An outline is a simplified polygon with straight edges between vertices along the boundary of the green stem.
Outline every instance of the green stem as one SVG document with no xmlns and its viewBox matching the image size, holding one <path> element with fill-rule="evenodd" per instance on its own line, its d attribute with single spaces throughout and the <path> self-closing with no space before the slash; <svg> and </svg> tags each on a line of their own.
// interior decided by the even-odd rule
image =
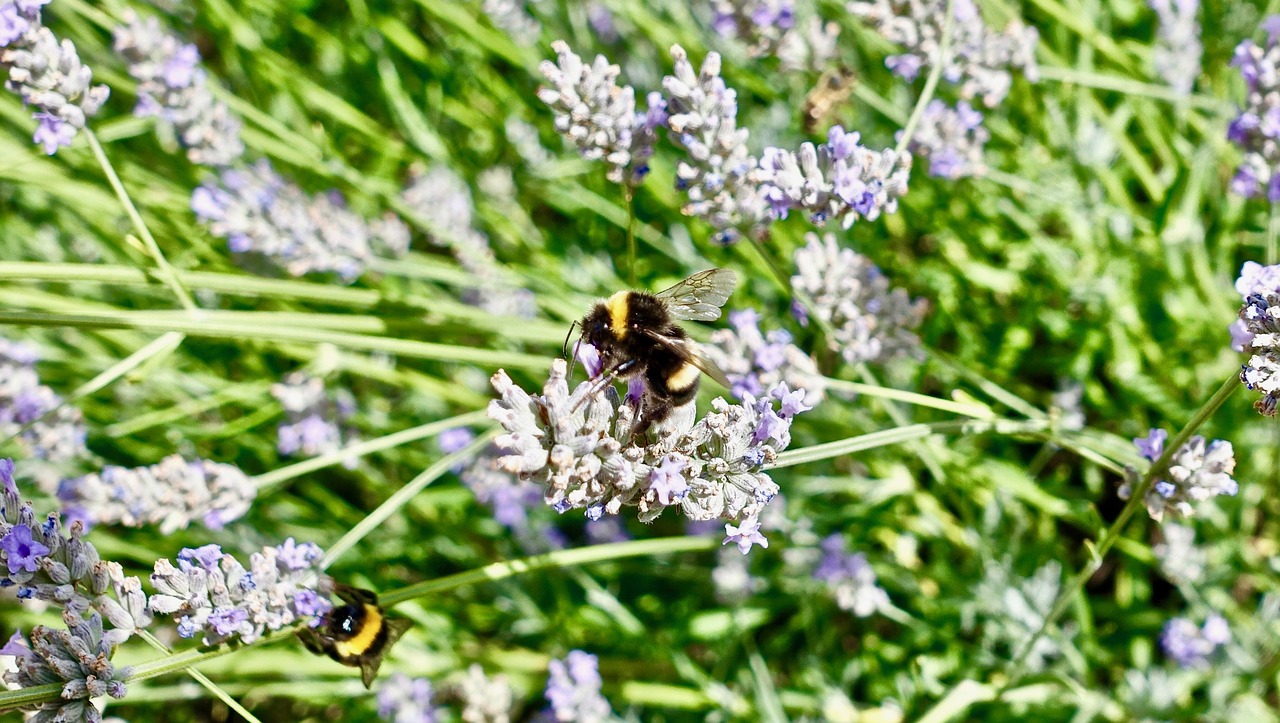
<svg viewBox="0 0 1280 723">
<path fill-rule="evenodd" d="M 895 155 L 901 155 L 908 147 L 928 103 L 932 100 L 943 69 L 947 62 L 946 56 L 950 49 L 954 24 L 954 0 L 947 0 L 945 11 L 946 15 L 936 56 L 931 61 L 931 67 L 921 94 L 912 111 L 895 147 Z"/>
<path fill-rule="evenodd" d="M 99 140 L 91 129 L 85 128 L 84 131 L 94 155 L 102 167 L 107 178 L 130 219 L 137 233 L 141 236 L 163 277 L 183 307 L 190 313 L 198 310 L 187 289 L 183 286 L 174 269 L 168 262 L 131 199 L 128 193 L 107 156 Z"/>
<path fill-rule="evenodd" d="M 817 445 L 781 452 L 773 463 L 764 465 L 764 469 L 776 469 L 829 459 L 864 450 L 897 444 L 938 434 L 953 433 L 967 434 L 1040 435 L 1050 429 L 1049 420 L 1016 420 L 997 418 L 978 420 L 959 420 L 911 425 L 875 432 Z"/>
<path fill-rule="evenodd" d="M 1033 647 L 1066 610 L 1072 600 L 1101 566 L 1107 554 L 1121 536 L 1128 523 L 1144 505 L 1146 494 L 1154 484 L 1157 476 L 1165 471 L 1175 455 L 1191 437 L 1230 397 L 1241 385 L 1237 376 L 1231 375 L 1173 439 L 1168 442 L 1162 454 L 1148 469 L 1134 489 L 1118 517 L 1106 530 L 1096 545 L 1089 545 L 1089 560 L 1061 591 L 1039 628 L 1023 645 L 1008 667 L 1006 680 L 1001 686 L 996 698 L 1019 681 L 1024 674 L 1023 666 Z"/>
<path fill-rule="evenodd" d="M 918 406 L 927 407 L 981 419 L 992 419 L 996 416 L 990 408 L 979 404 L 956 402 L 949 400 L 873 384 L 868 384 L 824 377 L 824 383 L 828 389 L 899 401 Z"/>
<path fill-rule="evenodd" d="M 252 479 L 260 496 L 269 493 L 287 481 L 320 469 L 338 464 L 373 453 L 430 437 L 449 429 L 485 422 L 489 418 L 484 410 L 467 413 L 450 418 L 429 423 L 362 442 L 258 475 Z"/>
<path fill-rule="evenodd" d="M 1045 80 L 1072 84 L 1099 90 L 1105 90 L 1177 103 L 1186 103 L 1194 107 L 1215 112 L 1226 112 L 1232 108 L 1230 103 L 1213 97 L 1197 95 L 1183 95 L 1166 86 L 1147 83 L 1121 76 L 1116 76 L 1068 67 L 1059 67 L 1048 65 L 1041 65 L 1038 69 L 1041 79 Z"/>
<path fill-rule="evenodd" d="M 629 283 L 633 289 L 637 284 L 637 274 L 636 269 L 637 259 L 635 229 L 636 217 L 634 203 L 634 192 L 632 188 L 624 185 L 624 197 L 627 208 L 627 231 L 628 263 Z"/>
<path fill-rule="evenodd" d="M 1280 229 L 1280 209 L 1275 204 L 1271 204 L 1270 208 L 1267 232 L 1265 240 L 1265 259 L 1266 265 L 1273 265 L 1280 261 Z"/>
<path fill-rule="evenodd" d="M 251 712 L 205 675 L 191 667 L 186 667 L 185 672 L 216 697 L 250 723 L 262 723 Z M 139 629 L 138 633 L 141 638 L 154 648 L 163 653 L 172 655 L 172 651 L 164 644 L 148 631 Z"/>
<path fill-rule="evenodd" d="M 437 461 L 392 495 L 339 539 L 330 546 L 320 564 L 320 569 L 326 569 L 335 561 L 372 531 L 381 525 L 423 489 L 456 465 L 469 459 L 489 445 L 500 430 L 495 428 L 478 436 L 464 448 Z"/>
</svg>

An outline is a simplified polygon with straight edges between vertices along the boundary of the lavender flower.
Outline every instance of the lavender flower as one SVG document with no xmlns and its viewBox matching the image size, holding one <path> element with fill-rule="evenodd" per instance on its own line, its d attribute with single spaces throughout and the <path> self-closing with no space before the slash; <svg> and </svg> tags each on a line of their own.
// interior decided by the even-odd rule
<svg viewBox="0 0 1280 723">
<path fill-rule="evenodd" d="M 88 118 L 95 115 L 108 98 L 109 90 L 105 85 L 92 86 L 92 71 L 81 63 L 74 45 L 68 40 L 60 40 L 42 24 L 41 9 L 50 0 L 0 0 L 0 67 L 8 71 L 7 88 L 22 98 L 24 104 L 35 109 L 33 116 L 40 123 L 32 140 L 43 145 L 46 153 L 52 156 L 59 147 L 69 146 L 77 132 L 85 127 Z"/>
<path fill-rule="evenodd" d="M 867 617 L 891 606 L 887 593 L 878 586 L 876 576 L 863 553 L 850 553 L 841 534 L 832 534 L 821 542 L 823 556 L 813 574 L 814 578 L 827 584 L 839 608 L 853 613 L 856 617 Z"/>
<path fill-rule="evenodd" d="M 1197 627 L 1192 621 L 1179 617 L 1169 620 L 1160 637 L 1161 646 L 1167 656 L 1182 668 L 1208 668 L 1209 659 L 1218 649 L 1231 641 L 1231 632 L 1226 620 L 1217 614 L 1208 617 L 1202 627 Z"/>
<path fill-rule="evenodd" d="M 1203 49 L 1200 39 L 1201 29 L 1195 19 L 1199 6 L 1198 0 L 1147 0 L 1150 6 L 1158 16 L 1157 43 L 1153 51 L 1153 64 L 1157 74 L 1167 81 L 1174 91 L 1182 95 L 1189 95 L 1201 70 L 1200 66 Z"/>
<path fill-rule="evenodd" d="M 464 292 L 463 301 L 495 315 L 533 318 L 537 310 L 532 293 L 522 288 L 516 288 L 506 279 L 490 246 L 488 237 L 473 227 L 474 208 L 470 189 L 464 180 L 445 166 L 434 166 L 428 170 L 414 169 L 409 183 L 401 195 L 402 199 L 421 216 L 432 221 L 433 233 L 430 239 L 435 244 L 449 249 L 457 259 L 461 267 L 477 279 L 477 285 Z"/>
<path fill-rule="evenodd" d="M 748 55 L 753 58 L 778 56 L 782 70 L 823 70 L 835 55 L 840 26 L 833 22 L 824 22 L 818 17 L 800 18 L 793 0 L 712 0 L 712 28 L 719 36 L 735 38 L 747 46 Z"/>
<path fill-rule="evenodd" d="M 523 0 L 483 0 L 481 8 L 494 27 L 508 34 L 517 44 L 529 46 L 537 44 L 541 28 L 540 23 L 530 15 Z"/>
<path fill-rule="evenodd" d="M 1277 70 L 1280 61 L 1280 16 L 1270 16 L 1261 25 L 1267 33 L 1266 45 L 1260 47 L 1250 39 L 1243 40 L 1236 48 L 1231 65 L 1239 69 L 1247 88 L 1244 106 L 1237 117 L 1227 127 L 1227 138 L 1241 147 L 1243 158 L 1229 187 L 1231 191 L 1246 198 L 1265 193 L 1269 202 L 1280 201 L 1280 173 L 1275 172 L 1280 159 L 1280 91 L 1280 74 Z"/>
<path fill-rule="evenodd" d="M 850 13 L 868 22 L 886 39 L 905 46 L 906 52 L 886 59 L 886 67 L 910 82 L 927 66 L 941 61 L 943 79 L 960 86 L 960 94 L 966 101 L 979 97 L 988 108 L 998 105 L 1008 94 L 1012 81 L 1008 68 L 1019 68 L 1030 82 L 1035 82 L 1039 76 L 1034 54 L 1039 32 L 1014 19 L 1003 33 L 996 33 L 987 28 L 972 0 L 954 0 L 954 16 L 950 46 L 946 55 L 939 60 L 948 0 L 857 0 L 847 4 Z"/>
<path fill-rule="evenodd" d="M 1206 562 L 1206 552 L 1194 544 L 1195 536 L 1194 528 L 1166 521 L 1161 527 L 1164 541 L 1154 546 L 1152 550 L 1160 564 L 1161 572 L 1174 583 L 1191 584 L 1198 582 L 1204 577 Z"/>
<path fill-rule="evenodd" d="M 910 330 L 922 321 L 928 305 L 922 300 L 912 300 L 902 289 L 890 289 L 888 280 L 869 259 L 839 245 L 831 233 L 819 238 L 817 234 L 806 235 L 807 245 L 795 252 L 796 275 L 792 277 L 793 288 L 808 294 L 815 304 L 812 311 L 831 325 L 834 331 L 827 342 L 848 364 L 881 360 L 897 355 L 908 354 L 918 348 L 919 340 Z"/>
<path fill-rule="evenodd" d="M 68 461 L 84 454 L 86 433 L 81 412 L 78 408 L 63 404 L 63 400 L 47 386 L 41 384 L 34 365 L 38 357 L 34 350 L 26 344 L 0 339 L 0 438 L 9 438 L 18 435 L 25 449 L 35 456 L 55 462 Z"/>
<path fill-rule="evenodd" d="M 753 516 L 745 519 L 736 526 L 730 523 L 725 525 L 725 536 L 722 542 L 722 546 L 731 543 L 735 544 L 742 555 L 748 554 L 754 544 L 766 549 L 769 544 L 767 539 L 760 533 L 761 526 L 757 517 Z"/>
<path fill-rule="evenodd" d="M 707 54 L 699 73 L 695 71 L 684 49 L 677 45 L 671 48 L 674 64 L 673 74 L 664 78 L 663 85 L 667 93 L 668 111 L 667 125 L 670 140 L 687 154 L 677 165 L 676 187 L 688 193 L 689 201 L 682 209 L 683 214 L 703 218 L 717 230 L 713 238 L 720 244 L 732 244 L 743 236 L 761 240 L 767 235 L 770 218 L 761 185 L 768 175 L 747 149 L 749 130 L 737 127 L 737 92 L 727 87 L 720 76 L 721 58 L 716 52 Z"/>
<path fill-rule="evenodd" d="M 223 169 L 217 178 L 208 180 L 193 192 L 191 206 L 197 217 L 208 225 L 212 234 L 226 239 L 232 254 L 251 254 L 252 258 L 278 264 L 294 277 L 315 272 L 332 271 L 348 282 L 360 275 L 368 261 L 377 255 L 401 256 L 409 246 L 409 231 L 402 221 L 390 214 L 371 222 L 350 211 L 338 191 L 311 196 L 280 176 L 265 159 L 240 169 Z"/>
<path fill-rule="evenodd" d="M 551 44 L 558 57 L 557 62 L 543 61 L 539 70 L 552 86 L 538 89 L 538 98 L 554 109 L 556 130 L 576 145 L 585 159 L 602 160 L 610 167 L 605 176 L 612 182 L 634 187 L 640 185 L 649 170 L 647 162 L 653 151 L 657 127 L 667 122 L 666 104 L 659 93 L 652 93 L 647 97 L 648 109 L 643 113 L 637 112 L 634 87 L 616 85 L 620 69 L 600 54 L 589 67 L 560 39 Z"/>
<path fill-rule="evenodd" d="M 613 14 L 604 3 L 597 1 L 588 2 L 586 9 L 588 22 L 597 39 L 603 44 L 612 44 L 618 40 L 619 34 Z"/>
<path fill-rule="evenodd" d="M 13 462 L 4 458 L 0 463 L 0 486 L 4 487 L 0 501 L 0 573 L 0 588 L 17 586 L 18 599 L 41 599 L 63 609 L 65 622 L 72 626 L 92 610 L 108 620 L 114 629 L 106 633 L 109 644 L 114 645 L 127 640 L 135 630 L 150 624 L 147 599 L 137 577 L 125 577 L 120 564 L 101 560 L 94 546 L 83 539 L 84 527 L 79 523 L 72 523 L 69 534 L 63 532 L 61 520 L 57 513 L 49 513 L 42 522 L 37 522 L 31 503 L 21 501 L 13 476 Z"/>
<path fill-rule="evenodd" d="M 1264 266 L 1252 261 L 1246 261 L 1243 265 L 1235 286 L 1243 301 L 1247 303 L 1250 297 L 1256 295 L 1265 298 L 1271 295 L 1280 295 L 1280 265 Z M 1242 352 L 1252 347 L 1255 336 L 1242 314 L 1229 327 L 1232 349 L 1238 352 Z"/>
<path fill-rule="evenodd" d="M 1231 477 L 1235 464 L 1233 447 L 1229 441 L 1216 440 L 1207 445 L 1203 437 L 1194 436 L 1178 450 L 1170 462 L 1167 479 L 1158 479 L 1146 494 L 1144 503 L 1151 517 L 1159 522 L 1167 512 L 1175 516 L 1190 516 L 1194 514 L 1192 502 L 1201 501 L 1217 495 L 1235 495 L 1238 490 L 1238 483 Z M 1152 429 L 1148 437 L 1133 440 L 1141 455 L 1154 462 L 1162 455 L 1167 434 L 1164 430 Z M 1119 489 L 1120 498 L 1128 500 L 1133 486 L 1127 480 Z"/>
<path fill-rule="evenodd" d="M 124 16 L 125 24 L 114 30 L 114 48 L 128 61 L 128 73 L 138 81 L 138 102 L 134 114 L 140 117 L 156 117 L 169 126 L 193 163 L 212 166 L 227 166 L 239 159 L 245 150 L 239 136 L 241 121 L 225 104 L 216 100 L 206 84 L 206 72 L 199 66 L 200 54 L 193 44 L 184 44 L 177 36 L 164 32 L 155 16 L 141 20 L 133 10 L 126 9 Z"/>
<path fill-rule="evenodd" d="M 184 550 L 178 555 L 176 568 L 167 558 L 157 561 L 150 579 L 157 592 L 150 600 L 150 609 L 154 614 L 178 616 L 178 634 L 190 638 L 201 632 L 203 645 L 216 645 L 234 639 L 251 644 L 267 631 L 278 630 L 310 616 L 321 616 L 331 608 L 326 596 L 317 592 L 318 564 L 324 553 L 312 543 L 295 544 L 290 537 L 282 546 L 269 546 L 251 556 L 248 570 L 230 554 L 223 554 L 216 545 Z"/>
<path fill-rule="evenodd" d="M 105 695 L 119 700 L 127 695 L 125 681 L 132 673 L 131 667 L 118 667 L 110 663 L 117 643 L 104 629 L 101 616 L 95 611 L 86 619 L 63 616 L 68 629 L 60 630 L 38 625 L 31 630 L 29 645 L 18 633 L 14 635 L 0 653 L 15 656 L 17 670 L 5 672 L 3 678 L 6 683 L 22 688 L 30 688 L 52 683 L 62 683 L 60 698 L 29 708 L 37 712 L 29 721 L 101 721 L 101 713 L 90 700 Z"/>
<path fill-rule="evenodd" d="M 353 436 L 351 432 L 344 433 L 339 425 L 353 416 L 355 409 L 354 397 L 345 390 L 327 393 L 323 379 L 300 372 L 292 372 L 271 387 L 271 392 L 284 409 L 287 421 L 278 426 L 278 452 L 284 456 L 301 455 L 305 457 L 312 457 L 340 450 Z M 355 459 L 349 461 L 354 465 Z"/>
<path fill-rule="evenodd" d="M 898 199 L 906 194 L 912 157 L 889 149 L 874 151 L 861 146 L 859 133 L 846 133 L 840 125 L 829 130 L 827 143 L 815 147 L 811 142 L 802 143 L 798 153 L 775 147 L 766 148 L 760 163 L 763 176 L 761 190 L 774 218 L 786 218 L 791 210 L 804 211 L 812 223 L 821 227 L 833 219 L 841 219 L 844 228 L 848 228 L 859 218 L 874 220 L 882 214 L 896 211 Z"/>
<path fill-rule="evenodd" d="M 482 666 L 473 663 L 468 669 L 466 676 L 457 687 L 463 706 L 460 717 L 464 723 L 509 723 L 514 703 L 514 692 L 506 676 L 496 675 L 491 678 L 485 675 Z"/>
<path fill-rule="evenodd" d="M 496 520 L 504 526 L 515 531 L 523 530 L 529 523 L 528 511 L 542 500 L 542 493 L 538 486 L 529 482 L 518 480 L 511 472 L 504 470 L 500 462 L 501 451 L 491 448 L 477 457 L 460 474 L 463 484 L 474 493 L 478 501 L 490 507 Z"/>
<path fill-rule="evenodd" d="M 611 718 L 612 712 L 609 703 L 601 694 L 602 680 L 599 674 L 597 656 L 573 649 L 564 660 L 551 660 L 548 667 L 549 676 L 545 694 L 551 705 L 551 712 L 555 721 L 581 723 L 603 723 Z"/>
<path fill-rule="evenodd" d="M 982 125 L 983 115 L 975 110 L 966 101 L 960 101 L 953 110 L 940 101 L 935 99 L 927 105 L 908 147 L 911 152 L 929 159 L 929 175 L 952 180 L 964 177 L 982 175 L 987 171 L 983 159 L 983 146 L 990 138 L 990 134 Z"/>
<path fill-rule="evenodd" d="M 820 403 L 825 391 L 825 381 L 818 372 L 814 360 L 792 343 L 790 333 L 778 328 L 763 335 L 759 328 L 760 315 L 751 308 L 728 313 L 730 328 L 713 331 L 710 341 L 702 346 L 704 351 L 725 373 L 732 385 L 731 390 L 736 398 L 742 399 L 746 393 L 758 397 L 785 380 L 791 387 L 805 390 L 804 400 L 811 404 Z"/>
<path fill-rule="evenodd" d="M 749 397 L 736 406 L 719 399 L 713 401 L 713 411 L 695 422 L 694 403 L 685 404 L 653 429 L 657 441 L 650 443 L 631 434 L 637 408 L 609 393 L 588 397 L 593 382 L 583 382 L 570 393 L 566 378 L 567 364 L 555 359 L 542 395 L 533 397 L 513 383 L 503 370 L 491 380 L 501 398 L 490 403 L 489 413 L 507 432 L 495 441 L 505 455 L 499 459 L 499 466 L 541 486 L 546 502 L 561 511 L 578 507 L 616 515 L 623 505 L 638 507 L 641 521 L 650 522 L 668 507 L 679 507 L 687 517 L 697 520 L 720 518 L 730 523 L 728 533 L 740 544 L 758 543 L 756 517 L 777 492 L 777 486 L 761 469 L 789 444 L 791 417 L 778 415 L 773 403 L 788 391 L 783 386 L 760 400 Z"/>
<path fill-rule="evenodd" d="M 591 519 L 592 508 L 588 508 L 588 521 L 583 529 L 589 544 L 601 544 L 621 542 L 632 539 L 625 527 L 620 516 L 612 515 L 603 515 L 595 519 Z M 599 511 L 603 513 L 602 507 Z"/>
<path fill-rule="evenodd" d="M 69 516 L 89 522 L 139 527 L 158 524 L 161 534 L 168 535 L 199 520 L 207 527 L 216 530 L 246 514 L 256 495 L 256 487 L 244 473 L 234 466 L 205 460 L 186 461 L 179 455 L 171 455 L 155 465 L 133 468 L 106 466 L 101 472 L 63 480 L 59 486 L 58 496 Z"/>
<path fill-rule="evenodd" d="M 433 703 L 433 691 L 430 681 L 424 678 L 412 678 L 400 673 L 395 673 L 383 681 L 377 693 L 377 710 L 379 718 L 396 723 L 437 723 L 437 710 Z"/>
</svg>

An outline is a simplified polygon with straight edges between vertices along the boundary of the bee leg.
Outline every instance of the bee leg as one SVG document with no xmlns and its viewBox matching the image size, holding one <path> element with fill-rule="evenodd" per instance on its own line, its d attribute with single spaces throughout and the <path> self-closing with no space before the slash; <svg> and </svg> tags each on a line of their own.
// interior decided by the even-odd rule
<svg viewBox="0 0 1280 723">
<path fill-rule="evenodd" d="M 587 394 L 581 399 L 574 406 L 570 411 L 575 413 L 588 399 L 592 399 L 611 384 L 620 375 L 628 371 L 636 365 L 637 361 L 633 359 L 623 361 L 594 381 Z"/>
<path fill-rule="evenodd" d="M 322 639 L 316 631 L 310 628 L 301 628 L 296 633 L 296 635 L 308 651 L 316 655 L 322 655 L 326 653 Z"/>
</svg>

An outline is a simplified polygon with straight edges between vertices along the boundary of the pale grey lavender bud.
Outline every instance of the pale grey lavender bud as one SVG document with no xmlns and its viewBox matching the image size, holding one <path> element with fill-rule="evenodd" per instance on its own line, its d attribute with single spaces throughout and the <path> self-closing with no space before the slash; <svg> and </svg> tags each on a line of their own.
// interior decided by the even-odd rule
<svg viewBox="0 0 1280 723">
<path fill-rule="evenodd" d="M 1195 18 L 1199 7 L 1199 0 L 1147 0 L 1150 6 L 1158 16 L 1157 42 L 1152 52 L 1153 63 L 1156 73 L 1181 95 L 1189 95 L 1200 73 L 1203 48 L 1200 38 L 1201 29 Z"/>
<path fill-rule="evenodd" d="M 58 496 L 69 516 L 99 524 L 115 524 L 133 527 L 155 525 L 166 535 L 197 522 L 211 529 L 218 529 L 246 514 L 256 495 L 256 487 L 242 471 L 231 465 L 202 460 L 187 461 L 179 455 L 171 455 L 155 465 L 132 468 L 105 466 L 101 472 L 63 480 L 59 486 Z"/>
<path fill-rule="evenodd" d="M 538 97 L 555 111 L 555 128 L 578 148 L 584 159 L 604 161 L 608 167 L 606 177 L 612 182 L 634 187 L 640 184 L 649 171 L 648 163 L 656 138 L 656 129 L 666 121 L 665 103 L 660 94 L 651 94 L 648 99 L 648 110 L 643 113 L 636 111 L 635 89 L 631 85 L 619 86 L 617 82 L 621 69 L 599 54 L 589 66 L 560 39 L 552 43 L 558 61 L 542 61 L 540 71 L 551 85 L 539 89 Z"/>
<path fill-rule="evenodd" d="M 86 619 L 64 620 L 68 629 L 62 630 L 39 625 L 31 630 L 29 646 L 18 632 L 0 650 L 0 654 L 15 656 L 16 670 L 5 672 L 3 678 L 6 683 L 23 689 L 50 684 L 61 684 L 62 690 L 58 699 L 31 708 L 37 712 L 30 721 L 101 721 L 101 713 L 89 699 L 106 696 L 118 699 L 124 698 L 127 692 L 125 682 L 132 672 L 131 667 L 118 667 L 110 663 L 117 643 L 104 633 L 101 616 L 95 612 Z"/>
<path fill-rule="evenodd" d="M 979 97 L 988 108 L 998 105 L 1008 94 L 1013 80 L 1007 68 L 1019 68 L 1030 82 L 1038 80 L 1035 52 L 1039 32 L 1015 19 L 1001 34 L 987 28 L 973 0 L 954 0 L 951 42 L 946 56 L 941 59 L 943 79 L 960 86 L 960 95 L 970 101 Z M 887 58 L 886 64 L 893 72 L 909 81 L 914 79 L 922 70 L 939 60 L 948 0 L 858 0 L 847 4 L 850 13 L 868 22 L 886 39 L 905 46 L 905 53 Z"/>
<path fill-rule="evenodd" d="M 216 100 L 206 83 L 206 72 L 199 66 L 200 56 L 196 47 L 163 30 L 155 17 L 141 19 L 131 8 L 124 13 L 125 24 L 114 30 L 114 48 L 128 61 L 128 73 L 138 81 L 138 102 L 134 114 L 141 117 L 156 117 L 169 126 L 193 163 L 212 166 L 227 166 L 239 159 L 245 150 L 239 136 L 241 121 L 225 104 Z"/>
<path fill-rule="evenodd" d="M 983 116 L 965 101 L 960 101 L 954 109 L 935 99 L 929 103 L 908 145 L 909 150 L 914 154 L 929 159 L 929 175 L 952 180 L 963 177 L 983 175 L 987 169 L 983 159 L 984 144 L 990 139 L 990 133 L 982 126 Z"/>
<path fill-rule="evenodd" d="M 13 342 L 0 338 L 0 438 L 7 438 L 17 435 L 24 448 L 37 457 L 57 462 L 70 460 L 84 455 L 86 430 L 81 412 L 77 407 L 63 404 L 63 400 L 46 385 L 41 384 L 34 365 L 38 357 L 33 348 L 21 342 Z"/>
<path fill-rule="evenodd" d="M 714 240 L 722 244 L 733 243 L 743 236 L 758 239 L 766 237 L 771 219 L 761 186 L 769 174 L 760 168 L 757 160 L 747 149 L 749 130 L 737 127 L 737 95 L 720 76 L 721 60 L 718 53 L 709 53 L 697 73 L 682 46 L 674 45 L 671 50 L 674 64 L 673 74 L 663 79 L 667 100 L 669 139 L 686 153 L 677 166 L 676 188 L 687 192 L 689 200 L 682 209 L 683 214 L 703 218 L 715 229 Z"/>
<path fill-rule="evenodd" d="M 69 146 L 77 132 L 85 127 L 87 119 L 95 115 L 108 98 L 110 90 L 104 85 L 92 86 L 92 70 L 81 63 L 74 45 L 68 40 L 60 40 L 42 24 L 40 7 L 50 0 L 7 0 L 0 3 L 0 67 L 9 72 L 5 87 L 20 96 L 25 104 L 34 108 L 33 116 L 39 123 L 33 138 L 51 156 L 60 147 Z"/>
<path fill-rule="evenodd" d="M 786 218 L 790 210 L 803 210 L 811 222 L 821 227 L 832 219 L 840 219 L 844 228 L 849 228 L 859 217 L 874 221 L 883 212 L 896 212 L 898 199 L 906 193 L 912 164 L 910 155 L 889 149 L 877 151 L 862 147 L 859 133 L 846 133 L 840 125 L 829 130 L 827 143 L 816 146 L 808 142 L 802 143 L 798 153 L 771 146 L 765 149 L 760 165 L 763 174 L 761 190 L 774 218 Z"/>
<path fill-rule="evenodd" d="M 728 376 L 734 396 L 742 400 L 747 393 L 757 398 L 784 381 L 792 388 L 805 390 L 804 401 L 810 405 L 816 405 L 823 399 L 826 384 L 813 359 L 793 343 L 790 334 L 782 329 L 774 329 L 765 334 L 758 328 L 761 317 L 753 308 L 729 312 L 729 328 L 716 330 L 702 348 L 707 355 Z"/>
<path fill-rule="evenodd" d="M 518 44 L 528 46 L 537 44 L 542 25 L 528 12 L 524 0 L 483 0 L 481 8 L 494 27 L 506 33 Z"/>
<path fill-rule="evenodd" d="M 467 674 L 457 686 L 458 694 L 463 706 L 459 716 L 464 723 L 509 723 L 515 703 L 515 694 L 506 676 L 499 674 L 492 677 L 486 676 L 482 667 L 478 664 L 473 664 L 467 669 Z"/>
<path fill-rule="evenodd" d="M 495 440 L 505 455 L 498 460 L 502 467 L 542 486 L 546 502 L 561 512 L 585 508 L 589 514 L 617 514 L 624 505 L 638 507 L 640 520 L 650 522 L 668 507 L 679 507 L 690 520 L 723 519 L 730 523 L 730 535 L 745 551 L 752 544 L 764 544 L 755 518 L 779 490 L 762 468 L 790 443 L 789 429 L 793 414 L 803 410 L 803 392 L 789 392 L 783 384 L 759 401 L 748 395 L 743 403 L 733 406 L 721 399 L 713 400 L 713 411 L 696 421 L 693 401 L 677 409 L 654 428 L 655 443 L 647 443 L 631 433 L 637 410 L 610 392 L 587 398 L 593 383 L 587 380 L 569 392 L 565 360 L 555 360 L 542 395 L 532 397 L 500 370 L 491 381 L 501 398 L 490 402 L 489 413 L 508 432 Z M 777 399 L 783 400 L 781 412 L 773 406 Z"/>
<path fill-rule="evenodd" d="M 910 330 L 919 325 L 928 306 L 923 300 L 912 300 L 903 289 L 890 289 L 888 280 L 868 258 L 838 244 L 833 234 L 819 235 L 811 233 L 806 236 L 808 244 L 795 253 L 796 275 L 792 277 L 793 289 L 807 293 L 814 302 L 812 312 L 829 323 L 834 331 L 827 343 L 850 364 L 880 360 L 917 351 L 919 340 Z"/>
<path fill-rule="evenodd" d="M 1246 86 L 1245 102 L 1238 115 L 1228 125 L 1227 138 L 1241 147 L 1243 158 L 1230 184 L 1231 191 L 1247 198 L 1264 194 L 1270 203 L 1280 202 L 1280 79 L 1280 15 L 1272 15 L 1261 24 L 1267 35 L 1266 45 L 1260 46 L 1250 39 L 1246 39 L 1237 45 L 1231 65 L 1238 68 Z"/>
<path fill-rule="evenodd" d="M 1191 584 L 1199 582 L 1204 576 L 1207 557 L 1204 549 L 1195 545 L 1195 531 L 1193 527 L 1167 522 L 1160 526 L 1164 541 L 1153 546 L 1153 552 L 1160 563 L 1160 569 L 1167 578 L 1176 583 Z"/>
</svg>

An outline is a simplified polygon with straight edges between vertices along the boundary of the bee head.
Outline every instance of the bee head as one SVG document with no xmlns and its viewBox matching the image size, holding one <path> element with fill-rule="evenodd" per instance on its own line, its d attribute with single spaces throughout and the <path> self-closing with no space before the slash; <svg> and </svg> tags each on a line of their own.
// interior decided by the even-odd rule
<svg viewBox="0 0 1280 723">
<path fill-rule="evenodd" d="M 607 347 L 613 340 L 613 334 L 611 330 L 610 310 L 603 303 L 597 303 L 582 320 L 583 336 L 584 341 L 600 349 Z"/>
</svg>

